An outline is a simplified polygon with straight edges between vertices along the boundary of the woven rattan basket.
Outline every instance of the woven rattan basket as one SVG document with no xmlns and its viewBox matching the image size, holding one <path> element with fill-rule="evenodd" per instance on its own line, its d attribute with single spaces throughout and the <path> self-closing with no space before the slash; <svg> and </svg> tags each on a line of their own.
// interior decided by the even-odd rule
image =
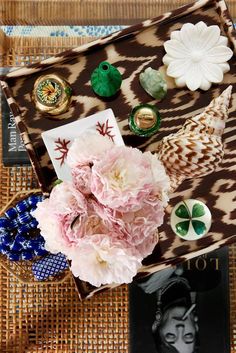
<svg viewBox="0 0 236 353">
<path fill-rule="evenodd" d="M 42 282 L 36 280 L 32 271 L 32 264 L 37 260 L 28 261 L 24 260 L 18 261 L 11 261 L 5 256 L 1 254 L 0 257 L 0 264 L 12 274 L 21 282 L 25 284 L 41 284 L 46 285 L 52 283 L 59 283 L 64 282 L 69 275 L 69 270 L 63 272 L 54 277 L 48 277 L 48 279 Z M 13 207 L 20 201 L 31 195 L 40 194 L 42 190 L 38 189 L 34 189 L 27 191 L 23 191 L 16 193 L 3 209 L 0 212 L 0 218 L 8 208 Z"/>
</svg>

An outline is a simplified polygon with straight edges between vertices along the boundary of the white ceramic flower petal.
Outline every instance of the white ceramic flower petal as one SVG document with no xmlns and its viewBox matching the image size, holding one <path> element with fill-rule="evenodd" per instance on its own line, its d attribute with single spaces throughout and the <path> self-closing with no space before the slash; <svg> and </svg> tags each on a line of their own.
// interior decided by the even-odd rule
<svg viewBox="0 0 236 353">
<path fill-rule="evenodd" d="M 218 46 L 211 49 L 207 52 L 207 61 L 213 63 L 222 63 L 226 62 L 231 59 L 233 55 L 233 51 L 228 47 L 224 46 Z"/>
<path fill-rule="evenodd" d="M 185 23 L 179 31 L 173 31 L 171 34 L 171 39 L 164 43 L 166 54 L 163 58 L 163 62 L 167 67 L 167 74 L 175 79 L 176 85 L 179 87 L 183 87 L 187 85 L 189 89 L 193 91 L 199 88 L 206 90 L 210 88 L 212 83 L 218 83 L 222 82 L 224 73 L 228 72 L 230 68 L 227 61 L 230 60 L 233 54 L 232 50 L 227 46 L 228 42 L 227 37 L 221 36 L 220 28 L 217 25 L 207 26 L 202 20 L 195 25 L 191 23 Z"/>
<path fill-rule="evenodd" d="M 170 40 L 164 43 L 164 47 L 167 53 L 168 54 L 174 58 L 185 58 L 188 52 L 186 49 L 186 47 L 180 42 L 176 40 Z"/>
<path fill-rule="evenodd" d="M 206 80 L 207 80 L 213 83 L 219 83 L 223 81 L 223 73 L 221 69 L 218 64 L 202 62 L 201 65 L 202 72 Z"/>
<path fill-rule="evenodd" d="M 170 63 L 167 70 L 167 74 L 168 76 L 176 78 L 181 76 L 185 73 L 186 69 L 186 61 L 184 58 L 183 60 L 179 59 L 180 60 L 175 60 Z"/>
<path fill-rule="evenodd" d="M 227 63 L 222 63 L 218 64 L 220 67 L 222 69 L 223 73 L 228 73 L 226 72 L 230 71 L 230 65 Z"/>
<path fill-rule="evenodd" d="M 205 31 L 205 29 L 206 31 L 208 27 L 207 26 L 203 21 L 198 22 L 195 26 L 197 29 L 198 33 L 201 33 Z"/>
<path fill-rule="evenodd" d="M 175 80 L 177 87 L 183 88 L 182 87 L 186 86 L 186 80 L 184 75 L 182 76 L 181 76 L 175 79 Z"/>
<path fill-rule="evenodd" d="M 194 91 L 200 88 L 201 84 L 202 76 L 201 71 L 199 71 L 199 65 L 195 64 L 196 65 L 191 65 L 191 67 L 188 71 L 187 70 L 188 74 L 186 74 L 186 84 L 188 88 L 192 91 Z"/>
<path fill-rule="evenodd" d="M 224 36 L 220 36 L 219 41 L 218 39 L 217 45 L 221 45 L 228 46 L 228 38 Z"/>
<path fill-rule="evenodd" d="M 206 79 L 204 78 L 206 77 L 202 76 L 201 84 L 199 88 L 205 91 L 209 90 L 212 85 L 213 84 Z"/>
<path fill-rule="evenodd" d="M 218 41 L 220 37 L 220 29 L 218 26 L 212 25 L 214 26 L 209 26 L 206 32 L 205 33 L 204 41 L 202 41 L 202 44 L 201 49 L 204 50 L 208 50 L 214 46 Z"/>
<path fill-rule="evenodd" d="M 166 54 L 163 58 L 162 60 L 164 64 L 164 65 L 168 66 L 173 60 L 173 57 L 169 56 L 171 55 Z"/>
<path fill-rule="evenodd" d="M 177 40 L 181 40 L 180 33 L 180 31 L 175 31 L 171 32 L 170 38 L 172 39 L 170 40 L 176 39 Z"/>
<path fill-rule="evenodd" d="M 196 47 L 201 48 L 202 46 L 202 42 L 204 42 L 207 35 L 208 28 L 206 24 L 202 21 L 201 21 L 196 24 L 197 31 L 197 35 L 195 41 L 195 46 L 198 46 Z"/>
<path fill-rule="evenodd" d="M 191 23 L 186 23 L 188 24 L 184 24 L 180 31 L 180 33 L 181 41 L 188 50 L 192 50 L 194 48 L 194 44 L 197 33 L 195 26 Z"/>
</svg>

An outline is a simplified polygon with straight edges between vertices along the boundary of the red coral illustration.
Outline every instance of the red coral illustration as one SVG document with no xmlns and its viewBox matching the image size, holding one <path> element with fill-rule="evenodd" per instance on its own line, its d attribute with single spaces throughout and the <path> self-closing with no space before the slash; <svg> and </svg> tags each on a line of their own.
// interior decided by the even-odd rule
<svg viewBox="0 0 236 353">
<path fill-rule="evenodd" d="M 114 143 L 114 139 L 115 135 L 113 135 L 111 130 L 113 129 L 113 126 L 109 126 L 109 123 L 108 118 L 105 123 L 102 123 L 102 124 L 98 121 L 96 125 L 96 129 L 101 135 L 106 136 L 108 136 Z"/>
<path fill-rule="evenodd" d="M 60 166 L 62 166 L 64 164 L 68 153 L 70 140 L 67 140 L 59 138 L 55 141 L 56 148 L 55 146 L 54 150 L 59 152 L 60 154 L 60 156 L 59 157 L 55 157 L 55 159 L 60 161 Z"/>
</svg>

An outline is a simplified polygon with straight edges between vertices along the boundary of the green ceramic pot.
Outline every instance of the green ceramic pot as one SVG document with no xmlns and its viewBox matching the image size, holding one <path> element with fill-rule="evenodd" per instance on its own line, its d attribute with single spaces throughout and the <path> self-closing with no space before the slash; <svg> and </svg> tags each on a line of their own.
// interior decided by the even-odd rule
<svg viewBox="0 0 236 353">
<path fill-rule="evenodd" d="M 120 88 L 122 81 L 122 77 L 118 69 L 109 63 L 105 61 L 100 63 L 98 67 L 94 70 L 91 76 L 91 84 L 93 89 L 96 94 L 102 97 L 110 97 L 116 94 L 117 92 Z"/>
</svg>

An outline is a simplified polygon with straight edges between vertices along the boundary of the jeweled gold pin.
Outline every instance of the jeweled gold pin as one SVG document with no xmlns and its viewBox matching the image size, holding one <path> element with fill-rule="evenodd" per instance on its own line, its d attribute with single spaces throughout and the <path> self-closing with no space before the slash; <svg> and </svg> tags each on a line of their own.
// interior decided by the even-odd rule
<svg viewBox="0 0 236 353">
<path fill-rule="evenodd" d="M 44 75 L 39 77 L 35 82 L 32 97 L 36 107 L 40 112 L 45 113 L 52 115 L 58 115 L 63 113 L 67 111 L 69 107 L 71 99 L 72 90 L 69 84 L 63 79 L 57 75 L 52 74 L 50 75 Z"/>
</svg>

